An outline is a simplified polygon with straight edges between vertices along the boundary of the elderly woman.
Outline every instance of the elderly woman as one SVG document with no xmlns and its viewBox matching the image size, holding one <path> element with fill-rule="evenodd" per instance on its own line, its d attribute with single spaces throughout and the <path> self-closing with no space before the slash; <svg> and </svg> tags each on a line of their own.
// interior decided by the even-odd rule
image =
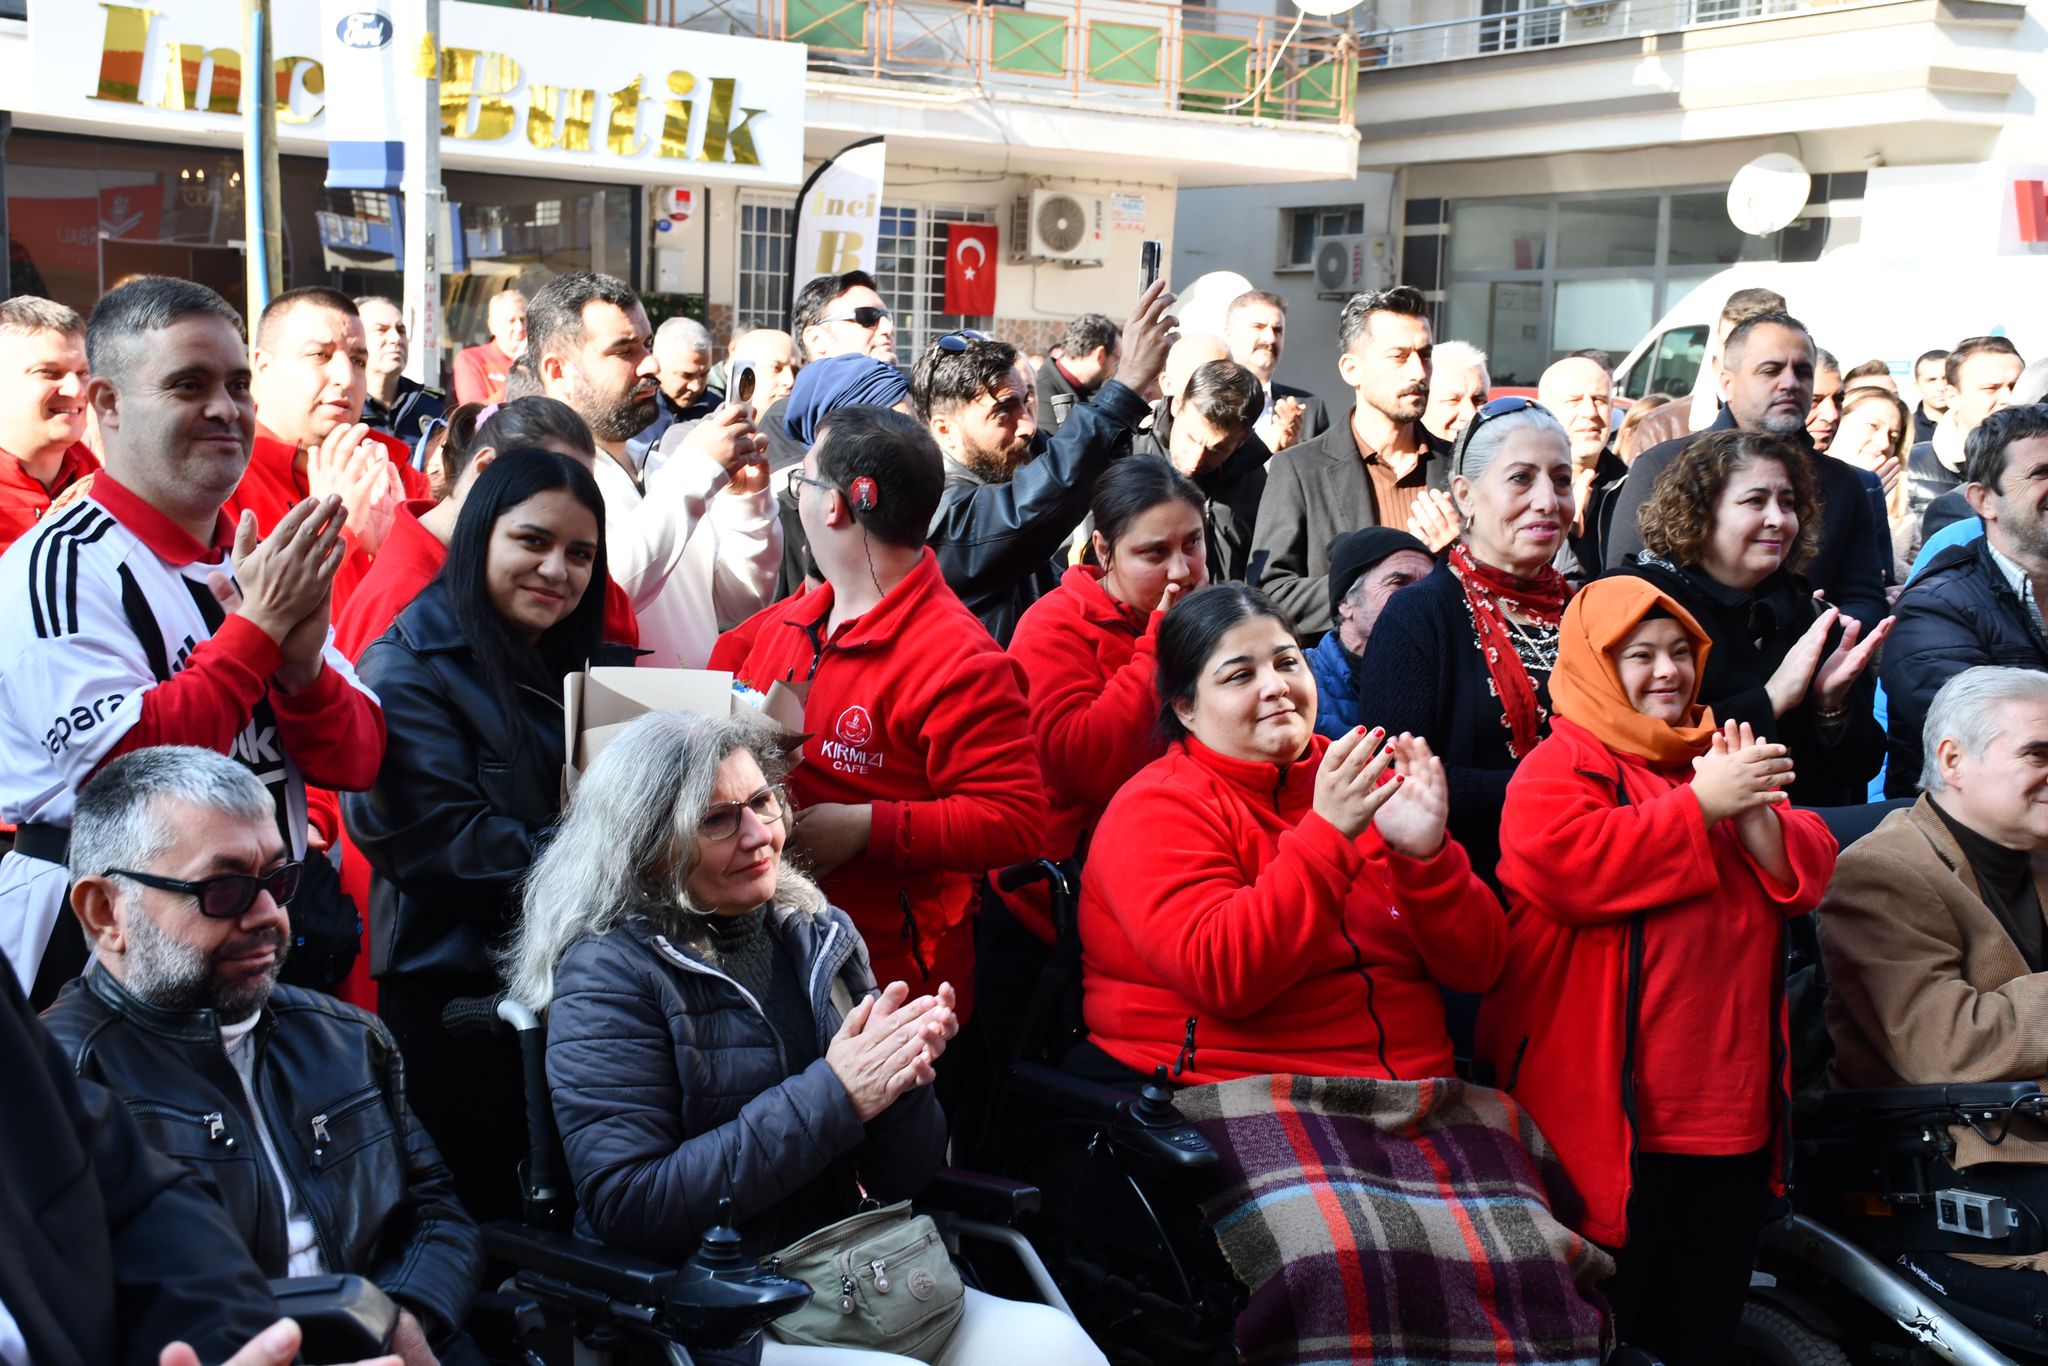
<svg viewBox="0 0 2048 1366">
<path fill-rule="evenodd" d="M 1809 560 L 1821 526 L 1806 456 L 1795 444 L 1768 434 L 1727 430 L 1699 435 L 1666 469 L 1639 514 L 1646 551 L 1620 572 L 1640 576 L 1683 606 L 1714 644 L 1710 659 L 1702 662 L 1698 695 L 1722 720 L 1746 723 L 1758 735 L 1788 748 L 1801 779 L 1791 798 L 1805 806 L 1857 805 L 1884 758 L 1884 736 L 1873 715 L 1875 676 L 1867 667 L 1891 626 L 1889 618 L 1862 639 L 1861 623 L 1822 602 L 1798 570 Z"/>
<path fill-rule="evenodd" d="M 1791 809 L 1783 794 L 1794 773 L 1782 746 L 1761 742 L 1738 721 L 1721 728 L 1698 699 L 1702 668 L 1720 648 L 1678 602 L 1641 579 L 1609 576 L 1582 589 L 1566 612 L 1551 690 L 1554 731 L 1518 769 L 1508 789 L 1499 874 L 1509 906 L 1509 965 L 1481 1008 L 1480 1048 L 1556 1148 L 1586 1205 L 1578 1230 L 1616 1252 L 1620 1274 L 1606 1285 L 1624 1341 L 1674 1364 L 1729 1361 L 1783 1123 L 1784 1006 L 1778 980 L 1784 922 L 1816 906 L 1834 866 L 1835 842 L 1817 814 Z"/>
<path fill-rule="evenodd" d="M 1450 833 L 1469 851 L 1475 872 L 1490 881 L 1499 856 L 1498 827 L 1509 776 L 1548 731 L 1546 682 L 1556 654 L 1558 623 L 1571 589 L 1552 563 L 1574 511 L 1568 434 L 1553 415 L 1527 398 L 1508 397 L 1486 404 L 1462 433 L 1453 453 L 1451 490 L 1465 529 L 1433 574 L 1393 595 L 1377 624 L 1359 672 L 1360 719 L 1394 733 L 1410 731 L 1441 756 L 1449 783 Z"/>
<path fill-rule="evenodd" d="M 935 1062 L 958 1027 L 950 984 L 916 997 L 899 981 L 876 994 L 866 949 L 852 922 L 782 857 L 790 818 L 782 755 L 749 723 L 653 712 L 630 725 L 585 773 L 559 832 L 527 882 L 522 930 L 505 966 L 511 994 L 547 1013 L 547 1075 L 584 1235 L 665 1261 L 689 1255 L 725 1200 L 750 1253 L 764 1255 L 853 1213 L 865 1196 L 887 1203 L 916 1194 L 941 1163 L 946 1128 L 930 1087 Z M 964 1313 L 936 1362 L 1103 1361 L 1072 1320 L 1046 1306 L 1012 1303 L 968 1289 Z M 760 1361 L 905 1363 L 898 1355 L 768 1343 Z"/>
<path fill-rule="evenodd" d="M 1499 1098 L 1456 1082 L 1441 985 L 1472 993 L 1490 985 L 1503 965 L 1504 925 L 1499 905 L 1447 831 L 1445 768 L 1420 739 L 1355 728 L 1334 741 L 1315 733 L 1316 684 L 1288 624 L 1263 594 L 1234 582 L 1200 589 L 1168 612 L 1158 634 L 1158 688 L 1167 752 L 1132 778 L 1109 804 L 1095 835 L 1099 854 L 1084 868 L 1081 910 L 1084 1015 L 1091 1036 L 1067 1061 L 1067 1069 L 1116 1083 L 1168 1065 L 1190 1113 L 1225 1153 L 1220 1190 L 1205 1206 L 1226 1252 L 1252 1292 L 1237 1344 L 1248 1359 L 1290 1359 L 1313 1338 L 1319 1356 L 1347 1337 L 1351 1361 L 1406 1359 L 1424 1342 L 1458 1360 L 1476 1321 L 1492 1324 L 1479 1347 L 1493 1360 L 1503 1337 L 1518 1349 L 1500 1360 L 1593 1358 L 1601 1319 L 1574 1286 L 1606 1263 L 1549 1216 L 1539 1137 L 1505 1116 L 1483 1120 Z M 1332 1224 L 1376 1228 L 1372 1247 L 1335 1246 L 1337 1265 L 1368 1264 L 1344 1284 L 1343 1299 L 1375 1305 L 1370 1338 L 1331 1305 L 1324 1263 L 1252 1251 L 1264 1196 L 1297 1208 L 1346 1209 Z M 1382 1199 L 1404 1203 L 1407 1190 L 1384 1188 L 1387 1172 L 1417 1172 L 1438 1161 L 1431 1210 L 1444 1214 L 1482 1200 L 1496 1255 L 1519 1259 L 1516 1269 L 1465 1265 L 1458 1240 L 1420 1232 L 1435 1214 L 1381 1224 Z M 1283 1134 L 1289 1122 L 1315 1133 L 1316 1162 L 1306 1164 Z M 1437 1297 L 1394 1294 L 1395 1267 L 1401 1284 L 1428 1282 Z M 1466 1128 L 1453 1140 L 1441 1129 L 1447 1099 Z"/>
</svg>

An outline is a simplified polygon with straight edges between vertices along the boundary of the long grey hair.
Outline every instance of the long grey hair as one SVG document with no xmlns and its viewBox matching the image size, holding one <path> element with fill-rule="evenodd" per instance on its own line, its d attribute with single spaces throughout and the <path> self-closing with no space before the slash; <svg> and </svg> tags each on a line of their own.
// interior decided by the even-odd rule
<svg viewBox="0 0 2048 1366">
<path fill-rule="evenodd" d="M 514 942 L 502 956 L 499 969 L 512 996 L 538 1011 L 553 999 L 556 970 L 569 947 L 583 937 L 609 933 L 634 914 L 652 917 L 686 933 L 694 916 L 709 913 L 691 903 L 686 887 L 697 863 L 697 828 L 710 802 L 718 768 L 730 754 L 750 752 L 771 782 L 780 782 L 790 767 L 764 726 L 742 719 L 713 719 L 670 712 L 642 715 L 619 734 L 582 776 L 555 837 L 529 871 L 522 890 L 522 917 Z M 809 913 L 823 912 L 827 903 L 815 884 L 784 859 L 778 870 L 775 903 Z"/>
</svg>

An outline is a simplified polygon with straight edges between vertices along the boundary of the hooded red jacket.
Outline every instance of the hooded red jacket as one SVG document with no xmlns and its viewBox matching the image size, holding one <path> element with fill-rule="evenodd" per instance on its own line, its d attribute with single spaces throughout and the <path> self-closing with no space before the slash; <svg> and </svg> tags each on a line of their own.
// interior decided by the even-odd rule
<svg viewBox="0 0 2048 1366">
<path fill-rule="evenodd" d="M 1656 1092 L 1764 1105 L 1772 1129 L 1782 1130 L 1787 1055 L 1784 999 L 1777 978 L 1782 922 L 1815 908 L 1833 871 L 1837 845 L 1821 818 L 1809 810 L 1781 810 L 1794 886 L 1780 886 L 1747 854 L 1729 821 L 1708 827 L 1690 787 L 1691 770 L 1658 769 L 1639 757 L 1615 752 L 1582 726 L 1554 717 L 1551 734 L 1521 762 L 1507 789 L 1498 873 L 1508 905 L 1508 968 L 1481 1005 L 1477 1046 L 1554 1147 L 1585 1203 L 1581 1234 L 1610 1247 L 1623 1246 L 1637 1127 L 1624 1098 L 1624 1061 L 1634 1032 L 1636 1101 L 1653 1101 Z M 1686 946 L 1710 939 L 1735 947 L 1759 980 L 1705 986 L 1760 1003 L 1757 1021 L 1726 1038 L 1671 1038 L 1654 1006 L 1629 1021 L 1630 936 L 1639 915 L 1643 933 L 1641 998 L 1648 1006 L 1675 984 L 1652 980 L 1659 968 L 1687 961 Z M 1728 1095 L 1735 1075 L 1771 1092 L 1763 1097 Z"/>
<path fill-rule="evenodd" d="M 783 600 L 735 629 L 753 640 L 735 674 L 754 688 L 808 681 L 804 757 L 788 782 L 799 807 L 821 803 L 872 804 L 872 827 L 867 851 L 821 880 L 830 902 L 848 912 L 866 941 L 878 982 L 954 983 L 964 1018 L 973 1002 L 973 908 L 979 879 L 986 870 L 1033 857 L 1043 836 L 1046 806 L 1026 722 L 1022 673 L 940 577 L 934 552 L 927 548 L 915 568 L 871 610 L 825 636 L 835 593 L 829 585 Z"/>
<path fill-rule="evenodd" d="M 1453 839 L 1426 862 L 1393 853 L 1372 827 L 1349 841 L 1312 808 L 1316 770 L 1330 740 L 1316 735 L 1301 760 L 1286 766 L 1228 758 L 1190 737 L 1176 741 L 1116 794 L 1097 828 L 1080 903 L 1085 1020 L 1093 1043 L 1137 1072 L 1168 1063 L 1182 1084 L 1204 1084 L 1262 1074 L 1367 1075 L 1409 1080 L 1452 1075 L 1453 1057 L 1439 985 L 1474 993 L 1490 986 L 1501 969 L 1507 934 L 1500 906 Z"/>
<path fill-rule="evenodd" d="M 1041 856 L 1058 862 L 1072 857 L 1085 846 L 1107 804 L 1125 782 L 1165 751 L 1157 730 L 1156 639 L 1163 612 L 1135 610 L 1111 597 L 1101 586 L 1101 568 L 1084 564 L 1067 569 L 1058 588 L 1024 612 L 1008 648 L 1025 673 L 1031 725 L 1051 807 Z M 1049 943 L 1052 937 L 1041 886 L 1007 898 L 1020 920 Z"/>
</svg>

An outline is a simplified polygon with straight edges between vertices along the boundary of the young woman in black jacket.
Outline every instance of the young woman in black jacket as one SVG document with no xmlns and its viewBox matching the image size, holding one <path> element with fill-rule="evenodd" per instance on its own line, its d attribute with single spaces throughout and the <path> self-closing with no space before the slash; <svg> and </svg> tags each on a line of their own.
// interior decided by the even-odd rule
<svg viewBox="0 0 2048 1366">
<path fill-rule="evenodd" d="M 465 1205 L 481 1221 L 517 1212 L 516 1165 L 525 1135 L 517 1054 L 488 1040 L 457 1040 L 441 1026 L 440 1012 L 452 999 L 496 990 L 489 954 L 506 940 L 517 916 L 516 888 L 557 816 L 564 758 L 563 678 L 600 656 L 607 573 L 602 498 L 589 472 L 559 454 L 526 448 L 502 453 L 478 481 L 462 509 L 442 572 L 359 659 L 358 672 L 383 703 L 388 747 L 375 786 L 345 799 L 346 828 L 373 868 L 370 939 L 381 1013 L 406 1058 L 414 1109 L 445 1155 Z"/>
<path fill-rule="evenodd" d="M 1616 573 L 1641 576 L 1685 606 L 1710 637 L 1697 699 L 1721 722 L 1747 722 L 1760 740 L 1787 745 L 1798 779 L 1788 791 L 1794 804 L 1811 807 L 1859 805 L 1884 758 L 1885 737 L 1873 714 L 1875 675 L 1868 667 L 1893 624 L 1888 617 L 1872 632 L 1824 601 L 1800 572 L 1820 536 L 1820 512 L 1804 453 L 1785 439 L 1762 433 L 1719 431 L 1702 434 L 1665 468 L 1639 515 L 1645 551 Z"/>
</svg>

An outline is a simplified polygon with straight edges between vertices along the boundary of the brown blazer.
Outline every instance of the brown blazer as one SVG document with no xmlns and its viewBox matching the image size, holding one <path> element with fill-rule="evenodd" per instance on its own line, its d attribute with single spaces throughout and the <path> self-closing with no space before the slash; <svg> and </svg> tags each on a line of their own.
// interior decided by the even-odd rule
<svg viewBox="0 0 2048 1366">
<path fill-rule="evenodd" d="M 2048 1079 L 2048 974 L 2031 974 L 2010 936 L 1983 901 L 1963 853 L 1923 795 L 1913 807 L 1889 814 L 1876 830 L 1841 853 L 1833 880 L 1818 910 L 1820 940 L 1829 983 L 1827 1017 L 1836 1050 L 1829 1078 L 1838 1087 Z M 1957 1167 L 1991 1161 L 2048 1162 L 2048 1124 L 2020 1120 L 2006 1142 L 1994 1149 L 1966 1128 L 1955 1129 Z M 2036 860 L 2036 886 L 2048 907 L 2048 861 Z"/>
</svg>

